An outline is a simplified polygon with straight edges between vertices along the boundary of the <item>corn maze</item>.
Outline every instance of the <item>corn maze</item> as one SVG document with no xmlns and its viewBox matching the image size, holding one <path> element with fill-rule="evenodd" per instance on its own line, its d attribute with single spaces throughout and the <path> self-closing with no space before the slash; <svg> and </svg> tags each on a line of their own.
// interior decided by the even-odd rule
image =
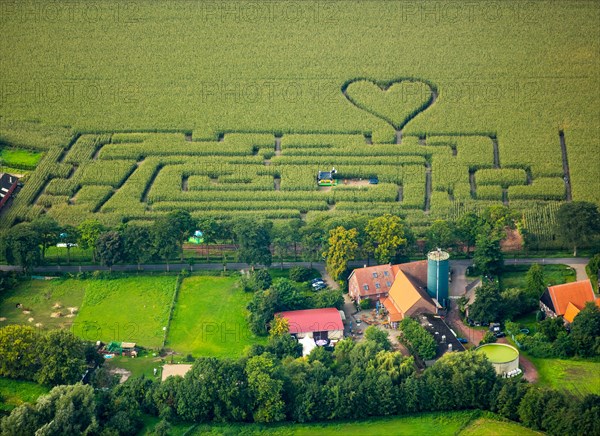
<svg viewBox="0 0 600 436">
<path fill-rule="evenodd" d="M 350 82 L 341 88 L 350 103 L 390 124 L 396 132 L 396 143 L 379 141 L 368 133 L 287 133 L 279 135 L 264 132 L 246 133 L 224 133 L 214 140 L 197 140 L 188 132 L 159 133 L 137 132 L 75 135 L 66 148 L 50 143 L 43 158 L 9 209 L 2 214 L 0 223 L 4 228 L 45 213 L 62 223 L 75 225 L 92 216 L 110 226 L 126 221 L 149 222 L 174 209 L 188 210 L 195 216 L 231 217 L 242 215 L 275 219 L 303 218 L 321 214 L 360 213 L 372 215 L 387 213 L 400 214 L 419 232 L 435 218 L 453 218 L 469 210 L 477 210 L 492 204 L 506 204 L 524 212 L 533 206 L 541 208 L 567 199 L 568 183 L 560 165 L 560 153 L 545 160 L 558 163 L 549 169 L 526 164 L 503 164 L 500 160 L 502 144 L 495 135 L 467 132 L 451 134 L 403 135 L 403 128 L 436 102 L 437 91 L 434 85 L 412 79 L 387 83 L 374 93 L 370 91 L 379 85 L 365 80 Z M 336 168 L 337 187 L 318 187 L 316 180 L 317 172 Z M 378 178 L 378 184 L 369 184 L 371 178 Z"/>
</svg>

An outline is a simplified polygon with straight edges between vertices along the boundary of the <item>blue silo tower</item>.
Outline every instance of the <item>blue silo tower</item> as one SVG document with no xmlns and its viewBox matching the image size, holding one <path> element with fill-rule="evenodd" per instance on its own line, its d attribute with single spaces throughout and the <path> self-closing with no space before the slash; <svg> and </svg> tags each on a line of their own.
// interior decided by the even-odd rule
<svg viewBox="0 0 600 436">
<path fill-rule="evenodd" d="M 441 249 L 437 249 L 428 253 L 427 284 L 427 291 L 430 296 L 438 301 L 445 308 L 448 297 L 449 283 L 449 254 Z"/>
</svg>

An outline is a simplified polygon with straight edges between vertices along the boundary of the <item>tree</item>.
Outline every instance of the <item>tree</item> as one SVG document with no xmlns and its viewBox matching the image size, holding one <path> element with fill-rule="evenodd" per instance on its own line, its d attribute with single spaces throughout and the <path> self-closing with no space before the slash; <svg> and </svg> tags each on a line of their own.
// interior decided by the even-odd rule
<svg viewBox="0 0 600 436">
<path fill-rule="evenodd" d="M 205 244 L 206 252 L 206 260 L 209 261 L 209 250 L 210 244 L 216 243 L 219 236 L 220 236 L 222 228 L 219 224 L 214 218 L 210 217 L 204 217 L 199 219 L 197 223 L 197 227 L 202 231 L 202 236 Z"/>
<path fill-rule="evenodd" d="M 42 260 L 44 259 L 47 248 L 57 243 L 61 232 L 61 228 L 55 220 L 44 214 L 43 216 L 39 217 L 32 221 L 31 226 L 38 234 L 39 242 L 42 248 L 41 255 Z"/>
<path fill-rule="evenodd" d="M 415 354 L 424 360 L 429 360 L 434 358 L 437 352 L 437 344 L 433 336 L 418 323 L 418 322 L 411 318 L 404 318 L 400 323 L 400 328 L 403 334 L 401 339 L 406 342 L 412 353 Z"/>
<path fill-rule="evenodd" d="M 313 297 L 313 308 L 325 308 L 334 307 L 338 309 L 338 310 L 342 310 L 344 305 L 344 298 L 342 290 L 330 290 L 328 291 L 323 291 L 316 293 Z"/>
<path fill-rule="evenodd" d="M 526 278 L 526 285 L 527 293 L 532 299 L 539 300 L 546 289 L 546 283 L 542 266 L 536 263 L 529 268 Z"/>
<path fill-rule="evenodd" d="M 40 341 L 39 335 L 32 326 L 8 325 L 0 329 L 0 361 L 0 377 L 14 378 L 32 380 L 39 367 L 39 362 L 36 348 L 36 344 Z"/>
<path fill-rule="evenodd" d="M 380 264 L 390 263 L 396 257 L 400 249 L 406 246 L 407 242 L 404 225 L 399 217 L 391 214 L 387 214 L 369 220 L 365 228 L 367 236 L 366 245 L 368 250 L 374 253 L 376 261 Z"/>
<path fill-rule="evenodd" d="M 0 244 L 6 261 L 10 264 L 22 266 L 24 274 L 27 274 L 32 267 L 39 265 L 41 256 L 40 257 L 39 235 L 32 227 L 30 223 L 21 223 L 4 233 L 0 240 Z"/>
<path fill-rule="evenodd" d="M 254 271 L 251 275 L 256 285 L 257 289 L 261 289 L 264 290 L 269 288 L 272 284 L 273 280 L 271 275 L 267 269 L 260 269 Z"/>
<path fill-rule="evenodd" d="M 595 240 L 598 238 L 600 231 L 600 214 L 596 205 L 589 202 L 579 201 L 575 201 L 570 203 L 563 203 L 556 213 L 557 231 L 562 240 L 573 247 L 573 256 L 577 256 L 577 247 Z"/>
<path fill-rule="evenodd" d="M 310 223 L 300 229 L 301 234 L 302 258 L 305 261 L 310 262 L 310 266 L 312 269 L 312 264 L 322 259 L 321 253 L 324 237 L 324 232 L 323 228 L 314 223 Z"/>
<path fill-rule="evenodd" d="M 593 302 L 588 302 L 585 306 L 575 317 L 571 325 L 571 338 L 576 352 L 579 356 L 586 357 L 591 357 L 596 355 L 600 355 L 600 308 Z"/>
<path fill-rule="evenodd" d="M 591 282 L 593 287 L 596 292 L 598 291 L 598 273 L 600 270 L 600 254 L 595 254 L 590 260 L 586 268 L 586 272 Z"/>
<path fill-rule="evenodd" d="M 387 332 L 378 328 L 374 326 L 369 326 L 365 331 L 365 339 L 368 340 L 373 341 L 380 345 L 383 350 L 388 351 L 391 349 L 391 343 Z"/>
<path fill-rule="evenodd" d="M 270 338 L 285 335 L 289 335 L 289 320 L 280 316 L 275 316 L 271 324 L 269 334 Z"/>
<path fill-rule="evenodd" d="M 177 241 L 180 253 L 180 258 L 183 262 L 183 245 L 190 237 L 196 229 L 197 224 L 188 211 L 180 210 L 175 210 L 168 213 L 166 219 L 168 220 L 169 224 L 168 230 L 173 237 Z"/>
<path fill-rule="evenodd" d="M 266 423 L 281 421 L 285 419 L 285 404 L 282 397 L 283 391 L 283 381 L 277 377 L 277 369 L 274 361 L 265 354 L 252 357 L 247 361 L 245 370 L 248 382 L 248 387 L 252 400 L 254 421 Z"/>
<path fill-rule="evenodd" d="M 496 275 L 501 272 L 504 264 L 504 260 L 500 244 L 501 238 L 498 236 L 483 230 L 477 237 L 476 246 L 474 256 L 474 265 L 481 274 L 486 275 Z"/>
<path fill-rule="evenodd" d="M 124 229 L 122 233 L 122 237 L 124 260 L 138 264 L 138 269 L 140 269 L 140 264 L 146 262 L 151 259 L 154 249 L 152 238 L 152 236 L 148 227 L 139 226 L 128 224 Z"/>
<path fill-rule="evenodd" d="M 329 232 L 328 247 L 326 254 L 326 266 L 329 273 L 334 280 L 339 280 L 347 268 L 349 261 L 354 259 L 356 251 L 358 247 L 357 239 L 358 233 L 356 229 L 347 230 L 343 227 L 339 226 Z"/>
<path fill-rule="evenodd" d="M 474 320 L 484 323 L 494 322 L 502 319 L 503 303 L 498 286 L 494 283 L 489 281 L 485 281 L 482 286 L 475 291 L 476 298 L 469 308 L 469 317 Z"/>
<path fill-rule="evenodd" d="M 96 417 L 96 406 L 93 388 L 88 385 L 76 384 L 68 386 L 58 386 L 54 388 L 46 395 L 40 397 L 34 406 L 27 404 L 18 407 L 5 419 L 1 421 L 0 433 L 19 435 L 23 434 L 52 435 L 98 434 L 100 429 Z"/>
<path fill-rule="evenodd" d="M 50 385 L 74 383 L 81 380 L 87 367 L 85 349 L 84 343 L 70 332 L 63 330 L 51 330 L 45 335 L 43 340 L 38 343 L 37 354 L 41 365 L 39 370 L 35 376 L 37 382 L 41 384 L 50 384 Z"/>
<path fill-rule="evenodd" d="M 82 222 L 77 228 L 79 233 L 79 237 L 78 244 L 82 249 L 92 249 L 93 262 L 96 262 L 96 253 L 95 249 L 97 240 L 101 233 L 105 230 L 103 225 L 97 220 L 93 219 L 89 219 Z"/>
<path fill-rule="evenodd" d="M 244 218 L 236 221 L 233 227 L 236 242 L 238 246 L 237 255 L 238 261 L 248 263 L 253 268 L 257 265 L 271 266 L 272 258 L 270 249 L 271 241 L 271 222 L 265 221 L 257 221 Z"/>
<path fill-rule="evenodd" d="M 67 253 L 67 263 L 70 264 L 71 259 L 70 255 L 70 251 L 73 246 L 77 245 L 80 239 L 80 235 L 79 231 L 76 227 L 69 225 L 65 225 L 67 226 L 62 227 L 60 235 L 60 241 L 66 245 Z"/>
<path fill-rule="evenodd" d="M 443 220 L 435 220 L 431 225 L 426 233 L 427 244 L 429 249 L 442 248 L 447 248 L 452 247 L 455 243 L 455 234 L 456 234 L 454 226 L 450 222 Z"/>
<path fill-rule="evenodd" d="M 494 343 L 498 340 L 497 339 L 493 333 L 489 331 L 487 331 L 484 335 L 482 339 L 479 344 L 480 345 L 482 345 L 490 343 Z"/>
<path fill-rule="evenodd" d="M 124 249 L 122 237 L 120 233 L 116 231 L 109 231 L 101 234 L 96 241 L 96 251 L 100 259 L 101 264 L 109 267 L 111 271 L 113 265 L 121 261 L 124 257 Z"/>
<path fill-rule="evenodd" d="M 156 254 L 167 262 L 167 269 L 169 269 L 169 260 L 177 254 L 179 247 L 179 243 L 177 238 L 177 234 L 167 215 L 155 221 L 150 231 L 153 248 Z"/>
<path fill-rule="evenodd" d="M 288 254 L 289 248 L 293 241 L 292 234 L 293 230 L 288 222 L 278 222 L 273 225 L 272 232 L 272 241 L 275 253 L 279 258 L 282 270 L 284 257 Z"/>
<path fill-rule="evenodd" d="M 472 212 L 464 214 L 460 217 L 456 224 L 455 231 L 459 240 L 465 244 L 467 252 L 468 253 L 471 247 L 475 245 L 477 237 L 480 232 L 484 221 L 479 216 Z"/>
</svg>

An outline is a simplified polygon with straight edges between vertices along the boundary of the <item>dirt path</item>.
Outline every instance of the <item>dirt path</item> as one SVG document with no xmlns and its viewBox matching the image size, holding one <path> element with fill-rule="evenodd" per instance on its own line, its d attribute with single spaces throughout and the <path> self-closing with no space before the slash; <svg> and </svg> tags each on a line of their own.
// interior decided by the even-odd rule
<svg viewBox="0 0 600 436">
<path fill-rule="evenodd" d="M 425 173 L 426 177 L 426 181 L 425 182 L 426 184 L 425 189 L 426 187 L 425 196 L 425 203 L 424 210 L 425 212 L 429 212 L 430 208 L 432 189 L 432 172 L 431 163 L 427 161 L 425 165 L 426 169 Z"/>
<path fill-rule="evenodd" d="M 494 137 L 490 137 L 493 147 L 493 164 L 496 169 L 500 168 L 500 162 L 499 147 L 497 138 Z"/>
<path fill-rule="evenodd" d="M 570 173 L 568 161 L 567 151 L 565 138 L 564 131 L 559 131 L 559 136 L 562 155 L 563 171 L 564 175 L 563 179 L 565 184 L 566 192 L 566 201 L 572 201 L 572 194 L 570 180 Z"/>
</svg>

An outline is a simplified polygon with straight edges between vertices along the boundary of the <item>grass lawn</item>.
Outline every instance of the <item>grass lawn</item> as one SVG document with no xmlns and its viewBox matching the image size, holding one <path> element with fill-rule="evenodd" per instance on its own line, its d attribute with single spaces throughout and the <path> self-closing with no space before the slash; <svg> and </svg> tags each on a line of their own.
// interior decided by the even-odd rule
<svg viewBox="0 0 600 436">
<path fill-rule="evenodd" d="M 0 151 L 0 161 L 3 167 L 4 165 L 18 169 L 23 169 L 30 170 L 35 168 L 41 158 L 42 154 L 23 149 L 15 148 L 2 148 Z"/>
<path fill-rule="evenodd" d="M 463 434 L 468 435 L 530 435 L 539 434 L 521 426 L 515 423 L 498 420 L 492 414 L 484 413 L 477 411 L 463 411 L 461 412 L 431 413 L 409 416 L 403 416 L 384 418 L 377 418 L 361 421 L 306 424 L 292 424 L 286 423 L 273 425 L 239 424 L 198 425 L 189 434 L 193 435 L 210 434 L 218 435 L 225 434 L 262 435 L 317 435 L 322 436 L 343 434 L 364 436 L 385 434 L 402 435 L 435 435 L 439 436 Z M 183 425 L 173 427 L 173 434 L 178 434 L 190 427 Z M 159 419 L 147 419 L 145 432 L 157 423 Z"/>
<path fill-rule="evenodd" d="M 86 281 L 86 293 L 80 312 L 73 327 L 73 333 L 88 340 L 119 341 L 130 341 L 146 347 L 161 347 L 163 338 L 163 327 L 167 325 L 171 302 L 176 283 L 176 277 L 165 275 L 142 275 L 104 280 L 92 280 Z"/>
<path fill-rule="evenodd" d="M 179 292 L 172 321 L 170 325 L 167 347 L 184 354 L 190 354 L 194 356 L 239 357 L 246 346 L 256 343 L 264 343 L 266 339 L 255 336 L 249 331 L 246 320 L 246 306 L 252 297 L 252 293 L 245 293 L 238 288 L 236 277 L 192 276 L 184 279 Z"/>
<path fill-rule="evenodd" d="M 105 360 L 105 364 L 110 368 L 121 368 L 131 372 L 131 377 L 139 377 L 144 376 L 148 378 L 159 380 L 160 372 L 157 372 L 157 378 L 154 377 L 153 370 L 155 368 L 159 369 L 164 363 L 160 357 L 155 357 L 151 354 L 138 356 L 137 358 L 133 358 L 125 356 L 116 356 L 113 358 Z"/>
<path fill-rule="evenodd" d="M 38 327 L 51 328 L 62 328 L 69 327 L 75 319 L 69 308 L 80 308 L 84 299 L 85 289 L 90 282 L 72 279 L 55 279 L 51 280 L 27 280 L 20 282 L 16 288 L 5 293 L 0 300 L 0 318 L 7 318 L 0 322 L 0 326 L 11 324 L 28 324 L 33 325 L 42 324 Z M 15 307 L 19 302 L 24 308 Z M 57 317 L 60 312 L 61 316 Z"/>
<path fill-rule="evenodd" d="M 538 435 L 542 433 L 531 430 L 516 423 L 507 421 L 506 422 L 488 418 L 479 418 L 470 423 L 464 430 L 460 432 L 460 435 L 469 436 L 519 436 Z"/>
<path fill-rule="evenodd" d="M 522 289 L 526 287 L 526 275 L 531 265 L 506 265 L 504 271 L 500 278 L 501 289 L 516 288 L 520 288 Z M 549 286 L 572 282 L 576 281 L 576 274 L 573 269 L 566 265 L 543 265 L 544 278 Z"/>
<path fill-rule="evenodd" d="M 551 359 L 535 358 L 529 357 L 539 372 L 539 379 L 538 384 L 560 390 L 565 390 L 575 394 L 583 396 L 587 394 L 593 394 L 600 395 L 600 360 L 571 360 Z"/>
<path fill-rule="evenodd" d="M 25 402 L 34 403 L 38 397 L 49 392 L 49 388 L 30 381 L 14 380 L 6 378 L 0 378 L 0 411 L 9 411 Z"/>
<path fill-rule="evenodd" d="M 378 418 L 361 421 L 306 424 L 283 424 L 268 426 L 255 424 L 245 425 L 199 425 L 189 434 L 198 435 L 209 433 L 214 434 L 233 434 L 256 435 L 260 434 L 279 435 L 316 435 L 323 436 L 344 434 L 345 435 L 380 435 L 384 434 L 405 435 L 425 435 L 436 434 L 437 436 L 452 435 L 456 434 L 471 421 L 478 412 L 465 412 L 437 413 L 386 418 Z"/>
</svg>

